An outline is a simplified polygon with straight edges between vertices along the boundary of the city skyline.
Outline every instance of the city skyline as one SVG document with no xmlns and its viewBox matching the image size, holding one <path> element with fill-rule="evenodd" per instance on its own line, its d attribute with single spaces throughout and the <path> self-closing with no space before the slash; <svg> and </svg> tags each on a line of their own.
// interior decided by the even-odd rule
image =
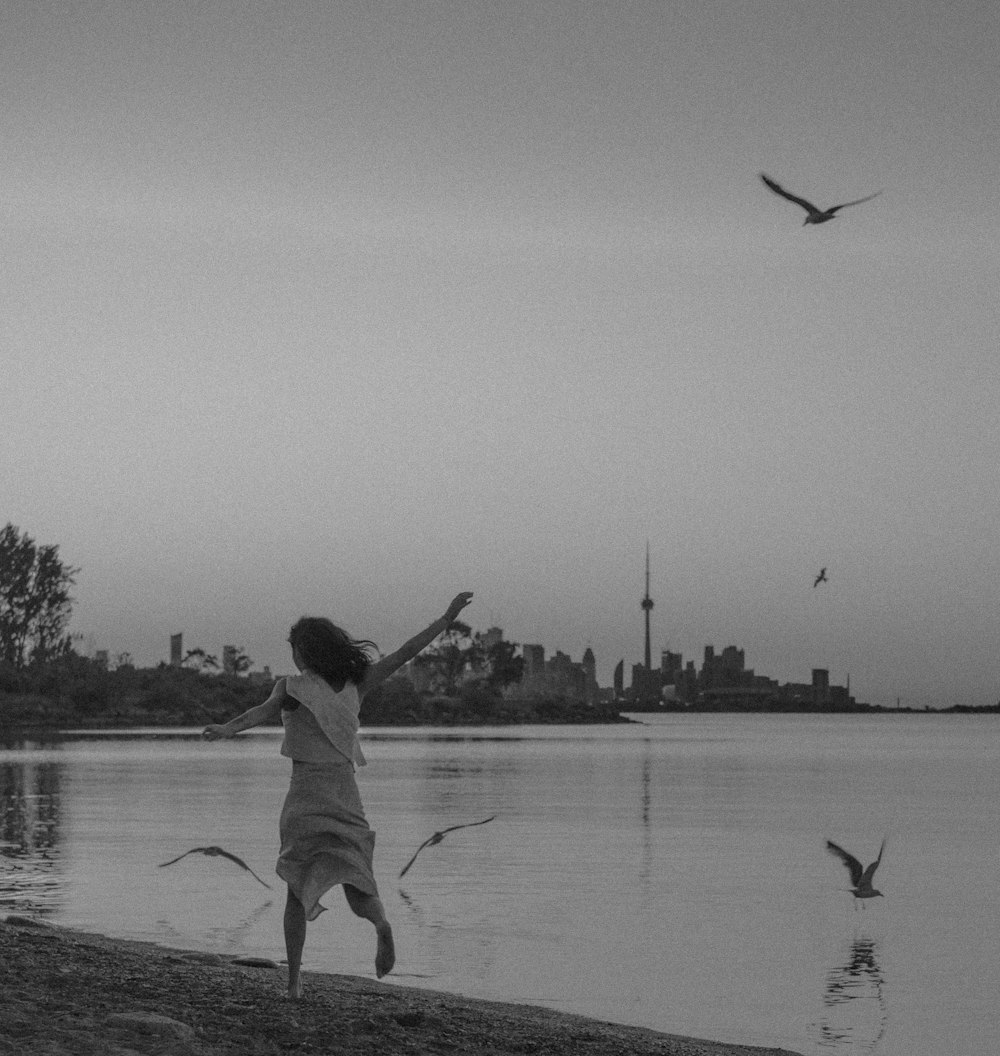
<svg viewBox="0 0 1000 1056">
<path fill-rule="evenodd" d="M 1000 13 L 985 0 L 745 5 L 571 0 L 405 4 L 263 3 L 138 5 L 112 0 L 98 7 L 13 4 L 0 37 L 6 84 L 0 198 L 5 223 L 0 460 L 3 517 L 80 569 L 72 629 L 143 664 L 159 661 L 168 635 L 183 627 L 191 642 L 235 642 L 271 670 L 287 669 L 287 630 L 301 614 L 320 614 L 390 650 L 441 613 L 457 590 L 475 591 L 469 621 L 575 653 L 592 646 L 605 684 L 612 661 L 642 648 L 642 549 L 652 547 L 653 639 L 691 655 L 706 641 L 751 642 L 756 666 L 784 678 L 824 667 L 872 704 L 992 704 L 1000 694 L 1000 486 L 998 311 L 1000 215 L 992 209 L 1000 164 Z M 883 193 L 825 224 L 802 226 L 800 211 L 761 183 L 762 172 L 820 205 Z"/>
<path fill-rule="evenodd" d="M 645 558 L 645 590 L 640 604 L 644 617 L 643 660 L 631 665 L 632 673 L 630 692 L 639 697 L 649 696 L 659 698 L 662 685 L 660 677 L 666 670 L 668 664 L 679 672 L 698 666 L 681 651 L 671 650 L 669 642 L 665 642 L 659 653 L 659 664 L 653 664 L 650 617 L 654 602 L 650 594 L 650 554 L 647 542 Z M 572 653 L 555 646 L 551 656 L 546 657 L 547 645 L 543 642 L 515 642 L 525 662 L 525 681 L 531 681 L 554 663 L 565 668 L 576 668 L 587 672 L 587 677 L 601 690 L 612 688 L 615 678 L 613 672 L 627 662 L 627 657 L 620 657 L 612 664 L 610 658 L 605 660 L 602 670 L 611 665 L 612 675 L 603 681 L 599 676 L 596 656 L 590 644 L 583 648 L 580 661 L 573 661 Z M 181 666 L 193 655 L 196 662 L 205 659 L 207 651 L 199 645 L 184 649 L 184 631 L 169 634 L 168 660 L 158 662 Z M 207 653 L 217 669 L 229 673 L 235 673 L 234 657 L 238 654 L 249 660 L 249 672 L 259 673 L 257 661 L 234 644 L 224 644 L 220 651 L 222 664 L 214 654 Z M 479 635 L 485 644 L 499 640 L 514 641 L 506 637 L 503 627 L 491 626 L 481 631 L 470 625 L 472 635 Z M 715 641 L 702 644 L 703 671 L 708 670 L 714 657 Z M 89 641 L 83 651 L 88 655 L 100 654 L 106 664 L 115 654 L 106 648 L 97 648 Z M 746 651 L 733 642 L 720 649 L 720 658 L 738 651 L 741 671 Z M 804 684 L 800 678 L 775 679 L 771 676 L 761 676 L 767 680 L 784 685 Z M 286 672 L 279 665 L 272 677 L 279 677 L 295 670 L 288 657 L 289 667 Z M 643 677 L 643 672 L 655 676 L 655 693 L 653 684 Z M 261 671 L 272 675 L 270 664 L 260 664 Z M 829 670 L 813 668 L 809 669 L 813 679 L 819 669 L 829 676 Z M 850 672 L 845 675 L 848 695 L 850 690 Z"/>
</svg>

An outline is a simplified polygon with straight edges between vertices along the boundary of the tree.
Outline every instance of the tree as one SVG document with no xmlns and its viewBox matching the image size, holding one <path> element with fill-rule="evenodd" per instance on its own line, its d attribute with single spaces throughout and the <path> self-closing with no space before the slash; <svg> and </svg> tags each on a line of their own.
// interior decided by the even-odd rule
<svg viewBox="0 0 1000 1056">
<path fill-rule="evenodd" d="M 468 666 L 476 667 L 476 645 L 471 636 L 471 627 L 459 621 L 455 621 L 434 644 L 416 657 L 413 662 L 417 666 L 429 669 L 430 677 L 430 685 L 433 692 L 452 697 L 456 692 L 460 677 Z"/>
<path fill-rule="evenodd" d="M 218 660 L 214 655 L 206 654 L 204 650 L 199 647 L 197 647 L 187 651 L 182 661 L 182 665 L 186 665 L 189 661 L 193 661 L 199 670 L 204 671 L 207 669 L 217 670 L 220 666 Z"/>
<path fill-rule="evenodd" d="M 226 645 L 223 652 L 223 666 L 225 673 L 239 676 L 249 671 L 252 666 L 253 662 L 242 646 L 230 646 Z"/>
<path fill-rule="evenodd" d="M 523 656 L 514 656 L 519 644 L 502 640 L 493 643 L 489 648 L 485 649 L 485 665 L 489 672 L 486 679 L 487 684 L 496 689 L 501 689 L 510 684 L 521 680 L 523 674 L 524 662 Z"/>
<path fill-rule="evenodd" d="M 72 640 L 66 629 L 71 615 L 72 601 L 69 591 L 79 570 L 60 562 L 57 545 L 37 546 L 34 540 L 9 523 L 0 532 L 0 661 L 20 670 L 29 664 L 43 664 L 72 651 Z"/>
</svg>

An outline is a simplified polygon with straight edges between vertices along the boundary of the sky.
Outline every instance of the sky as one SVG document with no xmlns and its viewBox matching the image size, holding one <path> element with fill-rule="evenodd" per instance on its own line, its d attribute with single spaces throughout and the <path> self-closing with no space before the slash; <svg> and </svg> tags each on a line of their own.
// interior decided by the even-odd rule
<svg viewBox="0 0 1000 1056">
<path fill-rule="evenodd" d="M 467 622 L 579 658 L 591 646 L 601 683 L 642 658 L 645 546 L 650 545 L 653 656 L 666 646 L 700 665 L 705 645 L 743 647 L 748 668 L 782 681 L 808 681 L 815 666 L 871 704 L 994 704 L 1000 697 L 999 323 L 1000 11 L 993 2 L 431 0 L 403 2 L 6 2 L 0 9 L 0 196 L 5 241 L 0 283 L 0 516 L 78 568 L 71 628 L 85 648 L 129 653 L 142 666 L 167 659 L 170 633 L 217 655 L 231 642 L 277 673 L 291 670 L 286 632 L 299 615 L 325 615 L 388 651 L 434 620 L 458 590 L 475 591 Z M 823 207 L 883 191 L 823 226 L 803 226 L 804 211 L 763 187 L 761 171 Z"/>
</svg>

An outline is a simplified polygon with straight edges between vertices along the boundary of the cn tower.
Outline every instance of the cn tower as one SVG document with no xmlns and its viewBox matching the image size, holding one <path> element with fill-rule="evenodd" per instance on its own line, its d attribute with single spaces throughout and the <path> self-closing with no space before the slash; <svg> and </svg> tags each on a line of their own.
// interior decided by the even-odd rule
<svg viewBox="0 0 1000 1056">
<path fill-rule="evenodd" d="M 655 602 L 651 599 L 649 589 L 650 581 L 649 544 L 647 539 L 646 550 L 645 577 L 645 595 L 642 600 L 641 605 L 645 615 L 645 639 L 644 662 L 645 670 L 648 677 L 652 672 L 651 658 L 650 614 Z"/>
</svg>

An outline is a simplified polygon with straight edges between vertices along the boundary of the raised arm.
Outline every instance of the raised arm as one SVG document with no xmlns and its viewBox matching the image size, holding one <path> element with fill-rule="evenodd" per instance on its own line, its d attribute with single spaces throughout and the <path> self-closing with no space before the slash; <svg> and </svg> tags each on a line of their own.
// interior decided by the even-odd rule
<svg viewBox="0 0 1000 1056">
<path fill-rule="evenodd" d="M 368 670 L 358 688 L 361 697 L 390 676 L 429 645 L 455 621 L 461 610 L 470 603 L 473 596 L 472 592 L 462 592 L 453 599 L 445 614 L 409 640 L 397 650 L 373 664 Z"/>
<path fill-rule="evenodd" d="M 202 735 L 206 740 L 228 739 L 243 731 L 272 720 L 278 717 L 285 695 L 285 678 L 277 680 L 268 699 L 261 704 L 249 709 L 225 724 L 213 724 L 205 728 Z"/>
</svg>

